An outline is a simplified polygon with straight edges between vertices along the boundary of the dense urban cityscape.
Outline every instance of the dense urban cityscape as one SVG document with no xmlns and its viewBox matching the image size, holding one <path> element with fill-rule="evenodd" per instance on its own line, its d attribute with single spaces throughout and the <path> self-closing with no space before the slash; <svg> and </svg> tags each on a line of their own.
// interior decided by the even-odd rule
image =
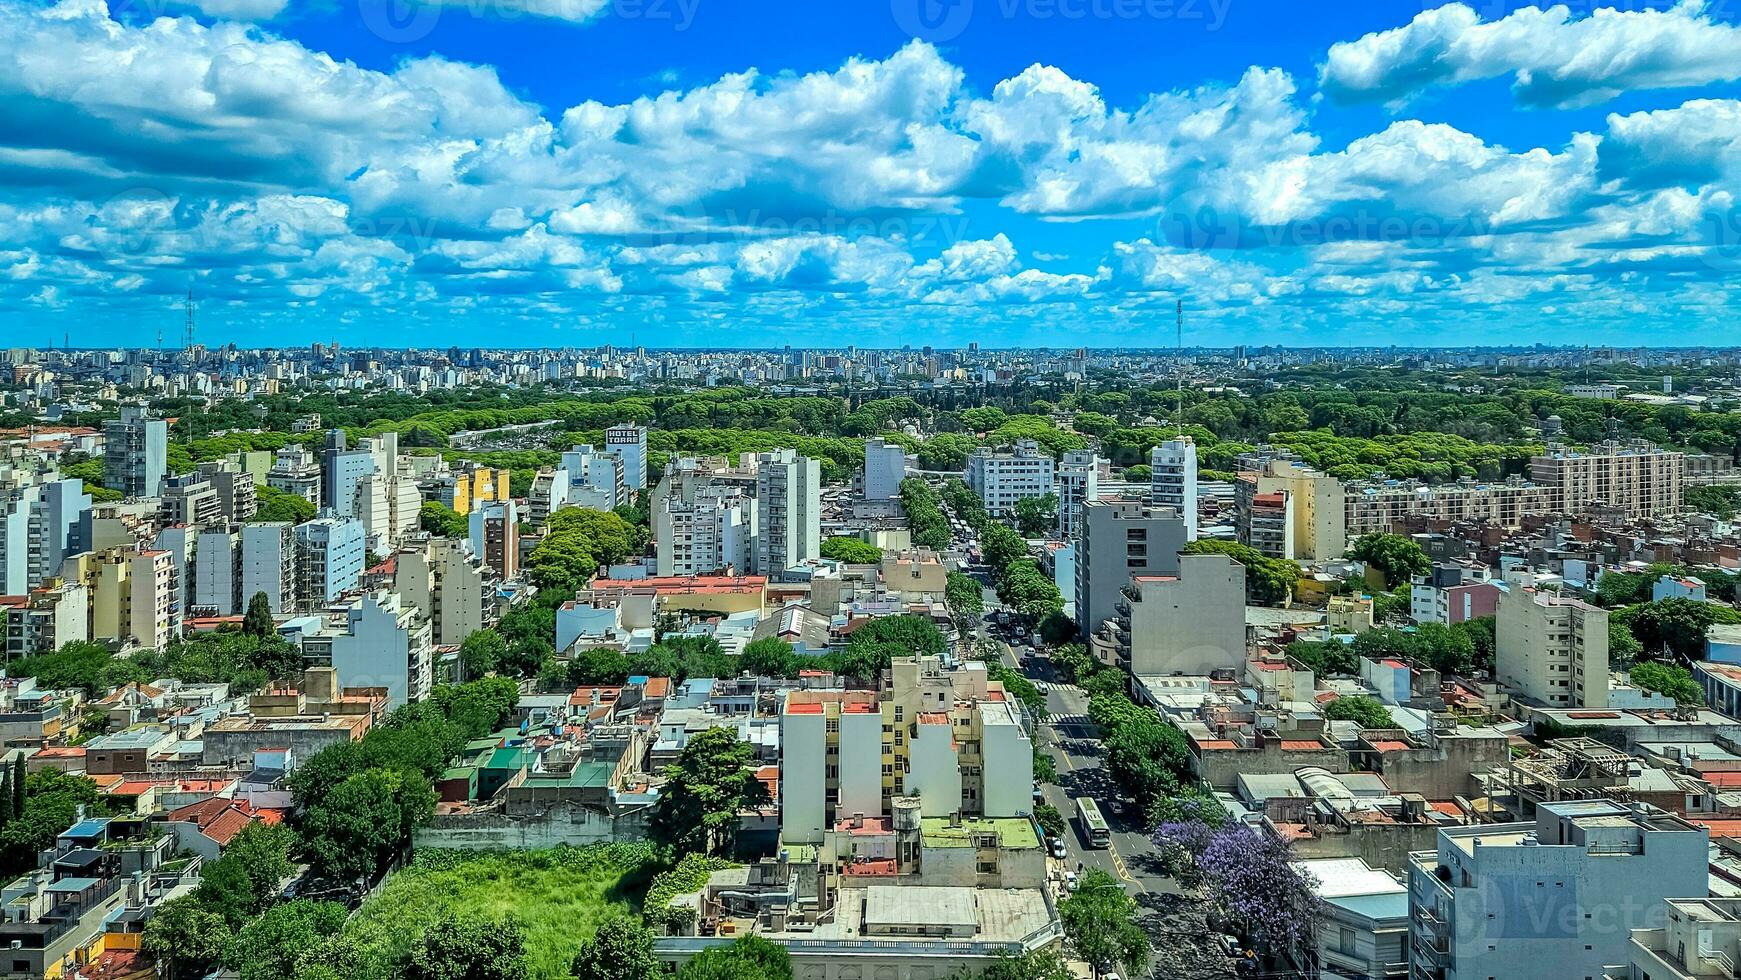
<svg viewBox="0 0 1741 980">
<path fill-rule="evenodd" d="M 1585 976 L 1706 976 L 1741 947 L 1741 536 L 1741 350 L 1041 349 L 716 351 L 625 349 L 23 349 L 0 350 L 0 613 L 4 618 L 0 855 L 7 865 L 6 976 L 99 978 L 744 977 L 1379 977 L 1526 976 L 1548 954 Z"/>
<path fill-rule="evenodd" d="M 1741 980 L 1741 8 L 1721 0 L 1429 0 L 1418 5 L 1239 0 L 0 0 L 0 980 Z"/>
</svg>

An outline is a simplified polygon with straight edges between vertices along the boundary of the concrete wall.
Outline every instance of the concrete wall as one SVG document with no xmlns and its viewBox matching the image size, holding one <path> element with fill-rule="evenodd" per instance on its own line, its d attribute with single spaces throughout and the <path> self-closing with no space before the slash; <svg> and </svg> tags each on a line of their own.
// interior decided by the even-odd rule
<svg viewBox="0 0 1741 980">
<path fill-rule="evenodd" d="M 1138 676 L 1181 674 L 1200 676 L 1221 669 L 1239 670 L 1246 663 L 1245 568 L 1224 555 L 1195 555 L 1178 557 L 1179 574 L 1176 580 L 1139 582 L 1141 600 L 1131 604 L 1131 673 Z"/>
<path fill-rule="evenodd" d="M 841 714 L 838 753 L 838 783 L 839 789 L 836 819 L 844 819 L 855 814 L 882 815 L 882 713 L 877 711 L 868 713 L 845 713 Z"/>
<path fill-rule="evenodd" d="M 644 809 L 616 816 L 595 808 L 564 802 L 536 815 L 515 817 L 494 809 L 474 813 L 440 815 L 416 832 L 413 845 L 420 847 L 477 850 L 550 848 L 562 844 L 578 846 L 589 844 L 643 839 L 647 835 L 646 819 L 651 811 Z"/>
<path fill-rule="evenodd" d="M 780 803 L 782 811 L 782 831 L 788 841 L 800 843 L 820 843 L 825 829 L 826 785 L 825 759 L 826 755 L 825 714 L 819 712 L 812 714 L 782 714 Z"/>
<path fill-rule="evenodd" d="M 1234 791 L 1239 774 L 1290 774 L 1301 768 L 1312 766 L 1320 767 L 1331 773 L 1344 773 L 1350 771 L 1347 753 L 1337 749 L 1323 749 L 1312 751 L 1284 751 L 1278 746 L 1267 746 L 1261 749 L 1209 751 L 1201 756 L 1193 756 L 1193 768 L 1200 778 L 1219 790 Z"/>
</svg>

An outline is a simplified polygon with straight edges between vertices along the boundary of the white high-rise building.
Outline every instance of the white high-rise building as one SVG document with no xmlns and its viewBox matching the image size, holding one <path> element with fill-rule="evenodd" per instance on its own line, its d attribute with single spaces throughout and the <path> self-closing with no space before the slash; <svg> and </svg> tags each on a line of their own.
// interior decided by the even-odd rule
<svg viewBox="0 0 1741 980">
<path fill-rule="evenodd" d="M 742 575 L 750 569 L 755 556 L 755 533 L 758 502 L 735 487 L 711 486 L 695 490 L 691 500 L 686 501 L 675 495 L 661 499 L 654 515 L 654 533 L 657 544 L 656 569 L 659 576 L 689 576 L 719 573 L 729 568 Z"/>
<path fill-rule="evenodd" d="M 241 604 L 244 611 L 254 595 L 262 592 L 267 595 L 271 610 L 275 615 L 293 611 L 295 592 L 295 551 L 293 525 L 286 522 L 262 522 L 243 525 L 241 533 L 242 560 L 241 565 Z"/>
<path fill-rule="evenodd" d="M 630 502 L 626 455 L 609 451 L 596 451 L 592 445 L 578 445 L 563 453 L 560 469 L 568 474 L 565 505 L 607 511 Z M 552 512 L 562 508 L 552 499 Z"/>
<path fill-rule="evenodd" d="M 863 485 L 863 498 L 868 501 L 884 501 L 898 497 L 901 483 L 906 477 L 907 456 L 904 448 L 898 444 L 886 442 L 882 437 L 874 437 L 866 440 Z"/>
<path fill-rule="evenodd" d="M 305 522 L 295 528 L 296 545 L 297 605 L 303 610 L 317 610 L 325 608 L 347 590 L 357 586 L 363 573 L 366 559 L 366 542 L 362 524 L 354 519 L 324 517 Z"/>
<path fill-rule="evenodd" d="M 980 447 L 967 457 L 964 483 L 981 498 L 988 512 L 996 516 L 1009 516 L 1019 500 L 1053 493 L 1055 488 L 1055 461 L 1032 440 L 1019 440 L 1011 452 L 994 452 L 986 447 Z"/>
<path fill-rule="evenodd" d="M 790 449 L 758 454 L 756 473 L 755 556 L 751 570 L 762 575 L 776 575 L 790 568 L 820 557 L 820 468 L 818 460 L 802 457 Z"/>
<path fill-rule="evenodd" d="M 1099 474 L 1102 461 L 1093 450 L 1079 450 L 1066 454 L 1057 468 L 1057 526 L 1060 537 L 1067 541 L 1076 537 L 1081 524 L 1082 508 L 1087 501 L 1099 499 Z"/>
<path fill-rule="evenodd" d="M 605 452 L 621 458 L 624 484 L 628 491 L 637 492 L 647 488 L 647 430 L 644 426 L 631 424 L 607 428 L 605 435 Z"/>
<path fill-rule="evenodd" d="M 111 488 L 117 490 L 130 499 L 143 499 L 161 496 L 167 471 L 167 423 L 163 419 L 151 419 L 144 407 L 122 406 L 119 419 L 109 422 L 105 427 L 105 482 Z"/>
<path fill-rule="evenodd" d="M 1495 675 L 1500 684 L 1517 696 L 1551 708 L 1597 708 L 1609 706 L 1609 612 L 1575 598 L 1531 589 L 1516 588 L 1499 596 L 1495 628 Z"/>
<path fill-rule="evenodd" d="M 1165 442 L 1151 450 L 1151 495 L 1153 504 L 1175 508 L 1185 518 L 1188 540 L 1196 540 L 1198 533 L 1198 467 L 1197 452 L 1192 437 L 1182 435 L 1178 438 Z"/>
</svg>

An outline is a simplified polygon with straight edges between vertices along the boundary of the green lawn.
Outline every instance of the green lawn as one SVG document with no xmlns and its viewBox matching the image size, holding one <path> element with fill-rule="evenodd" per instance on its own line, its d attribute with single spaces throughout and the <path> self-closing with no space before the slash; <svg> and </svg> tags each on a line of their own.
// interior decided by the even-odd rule
<svg viewBox="0 0 1741 980">
<path fill-rule="evenodd" d="M 406 951 L 431 922 L 449 912 L 498 918 L 512 915 L 525 930 L 533 980 L 566 980 L 574 950 L 607 916 L 637 912 L 650 875 L 656 869 L 652 848 L 644 844 L 613 844 L 581 848 L 492 852 L 424 851 L 412 866 L 394 876 L 382 892 L 367 901 L 346 927 L 345 934 L 388 959 Z"/>
</svg>

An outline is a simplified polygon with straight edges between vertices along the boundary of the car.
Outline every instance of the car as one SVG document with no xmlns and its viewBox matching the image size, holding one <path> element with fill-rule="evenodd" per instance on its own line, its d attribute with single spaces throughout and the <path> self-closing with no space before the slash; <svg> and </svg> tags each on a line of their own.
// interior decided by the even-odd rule
<svg viewBox="0 0 1741 980">
<path fill-rule="evenodd" d="M 1036 785 L 1032 792 L 1033 798 L 1036 802 L 1043 802 L 1044 798 L 1044 793 L 1042 788 Z"/>
<path fill-rule="evenodd" d="M 1059 859 L 1064 859 L 1066 856 L 1066 849 L 1064 841 L 1061 837 L 1053 837 L 1050 843 L 1050 849 L 1053 857 Z"/>
<path fill-rule="evenodd" d="M 1108 802 L 1108 809 L 1112 816 L 1123 816 L 1125 809 L 1123 802 L 1114 798 Z"/>
<path fill-rule="evenodd" d="M 1079 890 L 1081 882 L 1077 874 L 1073 871 L 1066 872 L 1065 881 L 1067 890 L 1071 892 L 1075 892 Z"/>
</svg>

